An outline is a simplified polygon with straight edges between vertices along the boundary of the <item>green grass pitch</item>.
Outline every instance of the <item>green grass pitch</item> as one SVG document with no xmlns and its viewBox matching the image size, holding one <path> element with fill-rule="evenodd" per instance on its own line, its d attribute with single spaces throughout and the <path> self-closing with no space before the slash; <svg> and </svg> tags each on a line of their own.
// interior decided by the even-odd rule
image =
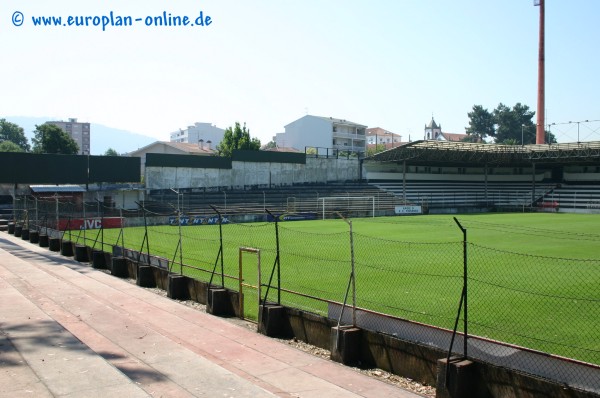
<svg viewBox="0 0 600 398">
<path fill-rule="evenodd" d="M 469 333 L 585 361 L 600 365 L 600 215 L 534 213 L 495 214 L 439 215 L 352 219 L 354 253 L 351 252 L 349 225 L 342 220 L 280 222 L 279 227 L 282 288 L 327 300 L 342 302 L 348 285 L 353 253 L 355 264 L 357 305 L 371 310 L 450 329 L 454 323 L 463 283 L 463 234 L 454 220 L 455 216 L 467 232 L 467 260 L 469 272 Z M 223 224 L 225 286 L 238 290 L 239 247 L 249 247 L 261 249 L 262 283 L 267 284 L 275 261 L 275 228 L 273 223 Z M 218 226 L 182 226 L 182 241 L 183 273 L 207 281 L 214 266 L 220 273 Z M 153 226 L 148 228 L 148 242 L 151 254 L 179 262 L 180 254 L 176 249 L 179 236 L 177 226 Z M 283 292 L 281 297 L 284 304 L 323 314 L 327 307 L 325 302 Z M 245 253 L 242 262 L 245 283 L 257 286 L 257 255 Z M 135 250 L 142 249 L 143 226 L 123 229 L 125 246 Z M 245 309 L 248 317 L 256 318 L 257 291 L 245 287 Z M 115 243 L 120 230 L 104 230 L 105 250 Z M 87 231 L 87 243 L 96 238 L 94 231 Z M 276 292 L 270 290 L 269 299 L 274 301 Z M 212 282 L 220 284 L 220 274 Z"/>
</svg>

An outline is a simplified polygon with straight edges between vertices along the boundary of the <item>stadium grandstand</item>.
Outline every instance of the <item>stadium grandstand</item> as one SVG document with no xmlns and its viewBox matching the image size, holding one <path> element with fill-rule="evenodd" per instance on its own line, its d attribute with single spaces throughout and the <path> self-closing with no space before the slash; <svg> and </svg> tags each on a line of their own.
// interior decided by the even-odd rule
<svg viewBox="0 0 600 398">
<path fill-rule="evenodd" d="M 600 209 L 600 142 L 588 142 L 544 145 L 526 145 L 522 146 L 476 143 L 435 141 L 428 140 L 408 143 L 374 155 L 364 160 L 365 177 L 369 184 L 392 193 L 401 199 L 404 204 L 418 205 L 432 212 L 466 211 L 473 209 L 515 210 L 535 207 L 553 211 L 563 210 L 580 211 Z"/>
</svg>

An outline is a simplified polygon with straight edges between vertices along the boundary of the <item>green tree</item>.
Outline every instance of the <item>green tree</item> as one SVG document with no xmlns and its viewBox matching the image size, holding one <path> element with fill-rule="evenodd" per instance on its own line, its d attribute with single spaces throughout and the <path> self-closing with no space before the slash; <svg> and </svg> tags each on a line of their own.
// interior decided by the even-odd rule
<svg viewBox="0 0 600 398">
<path fill-rule="evenodd" d="M 277 148 L 277 145 L 275 141 L 273 140 L 270 141 L 262 147 L 263 150 L 268 149 L 272 149 Z"/>
<path fill-rule="evenodd" d="M 513 138 L 510 138 L 505 140 L 500 144 L 507 145 L 520 145 L 520 141 L 517 140 Z"/>
<path fill-rule="evenodd" d="M 535 131 L 536 127 L 532 120 L 535 114 L 535 111 L 530 111 L 528 106 L 520 103 L 515 104 L 512 109 L 505 105 L 500 103 L 494 111 L 494 117 L 497 127 L 494 137 L 497 143 L 501 143 L 506 141 L 512 139 L 521 144 L 534 144 L 536 135 Z"/>
<path fill-rule="evenodd" d="M 0 119 L 0 142 L 4 142 L 8 141 L 13 143 L 26 152 L 30 150 L 29 144 L 24 132 L 23 128 L 14 123 L 9 122 L 4 119 Z"/>
<path fill-rule="evenodd" d="M 536 113 L 530 110 L 528 106 L 520 103 L 516 104 L 511 108 L 501 103 L 491 112 L 479 105 L 474 105 L 472 111 L 468 113 L 469 121 L 469 127 L 465 128 L 469 138 L 464 141 L 476 142 L 476 138 L 484 139 L 488 137 L 494 138 L 496 143 L 515 142 L 518 144 L 531 144 L 535 143 L 535 125 L 532 119 Z"/>
<path fill-rule="evenodd" d="M 383 151 L 386 149 L 384 144 L 376 144 L 375 146 L 367 148 L 366 156 L 369 157 L 375 155 L 375 154 Z"/>
<path fill-rule="evenodd" d="M 468 113 L 469 121 L 469 127 L 466 128 L 466 133 L 469 137 L 465 137 L 465 142 L 481 142 L 485 138 L 489 136 L 493 136 L 495 132 L 494 123 L 495 125 L 494 115 L 482 106 L 480 105 L 474 105 L 472 111 Z"/>
<path fill-rule="evenodd" d="M 548 144 L 552 144 L 557 143 L 557 140 L 555 136 L 551 131 L 545 130 L 545 143 Z"/>
<path fill-rule="evenodd" d="M 2 141 L 4 142 L 0 142 L 0 152 L 24 152 L 24 150 L 19 146 L 18 145 L 11 141 Z"/>
<path fill-rule="evenodd" d="M 256 138 L 251 138 L 249 129 L 247 129 L 245 123 L 242 129 L 239 122 L 236 122 L 234 127 L 230 127 L 225 130 L 224 136 L 221 142 L 217 147 L 217 151 L 220 156 L 231 157 L 234 150 L 238 149 L 245 150 L 259 150 L 261 145 L 259 140 Z"/>
<path fill-rule="evenodd" d="M 57 126 L 49 124 L 44 124 L 42 125 L 36 125 L 36 128 L 34 132 L 33 145 L 33 152 L 36 153 L 59 154 L 76 154 L 79 152 L 79 148 L 77 144 L 70 136 Z"/>
<path fill-rule="evenodd" d="M 104 154 L 104 156 L 119 156 L 118 152 L 114 149 L 112 148 L 108 148 Z"/>
</svg>

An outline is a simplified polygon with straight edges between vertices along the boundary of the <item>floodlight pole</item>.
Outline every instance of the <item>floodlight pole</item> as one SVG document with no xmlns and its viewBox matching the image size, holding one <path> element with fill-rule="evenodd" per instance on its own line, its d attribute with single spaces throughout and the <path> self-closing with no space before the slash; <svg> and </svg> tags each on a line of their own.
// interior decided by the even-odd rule
<svg viewBox="0 0 600 398">
<path fill-rule="evenodd" d="M 544 129 L 545 125 L 545 0 L 534 0 L 534 5 L 540 7 L 539 22 L 539 38 L 538 61 L 538 88 L 537 109 L 536 144 L 545 144 L 545 133 Z"/>
</svg>

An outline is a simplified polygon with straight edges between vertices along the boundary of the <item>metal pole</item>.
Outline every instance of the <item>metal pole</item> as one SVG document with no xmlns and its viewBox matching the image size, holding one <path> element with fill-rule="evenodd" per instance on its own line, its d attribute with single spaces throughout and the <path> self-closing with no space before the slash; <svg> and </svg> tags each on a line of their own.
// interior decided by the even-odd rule
<svg viewBox="0 0 600 398">
<path fill-rule="evenodd" d="M 406 162 L 404 159 L 403 164 L 403 191 L 402 189 L 403 195 L 403 204 L 406 204 Z"/>
<path fill-rule="evenodd" d="M 356 293 L 355 270 L 355 257 L 354 252 L 353 233 L 352 222 L 343 217 L 339 212 L 337 213 L 349 226 L 350 239 L 351 259 L 351 276 L 349 281 L 352 285 L 352 299 L 353 303 L 352 305 L 353 309 L 352 314 L 352 318 L 353 326 L 356 327 Z"/>
<path fill-rule="evenodd" d="M 59 206 L 58 195 L 56 194 L 55 193 L 56 211 L 56 230 L 59 231 Z"/>
<path fill-rule="evenodd" d="M 85 200 L 82 195 L 82 205 L 83 223 L 83 241 L 84 247 L 86 244 L 86 231 L 87 227 L 86 218 L 85 204 Z"/>
<path fill-rule="evenodd" d="M 36 197 L 34 197 L 35 205 L 35 215 L 36 225 L 39 224 L 38 204 L 38 198 Z M 38 232 L 41 229 L 39 225 L 38 226 Z"/>
<path fill-rule="evenodd" d="M 467 240 L 467 231 L 460 223 L 456 218 L 453 218 L 463 233 L 463 292 L 464 300 L 463 298 L 464 308 L 463 326 L 464 330 L 463 347 L 463 351 L 464 359 L 468 357 L 467 347 L 468 349 L 468 271 Z"/>
<path fill-rule="evenodd" d="M 356 298 L 355 263 L 355 258 L 354 251 L 353 234 L 352 223 L 353 222 L 349 221 L 350 231 L 350 235 L 351 257 L 351 264 L 352 280 L 353 302 L 353 315 L 352 313 L 353 321 L 353 326 L 356 327 Z"/>
<path fill-rule="evenodd" d="M 182 242 L 181 221 L 182 214 L 181 209 L 180 196 L 178 192 L 178 202 L 179 230 L 179 244 L 180 264 L 180 275 L 182 275 L 183 267 L 183 258 L 182 249 L 183 245 Z"/>
<path fill-rule="evenodd" d="M 125 248 L 124 237 L 124 227 L 125 221 L 123 217 L 123 209 L 121 208 L 119 209 L 120 215 L 121 234 L 121 241 L 123 252 Z M 117 243 L 118 245 L 118 242 Z"/>
<path fill-rule="evenodd" d="M 523 147 L 524 145 L 524 133 L 523 135 L 524 127 L 526 125 L 522 124 L 521 128 L 522 126 L 521 143 Z"/>
</svg>

